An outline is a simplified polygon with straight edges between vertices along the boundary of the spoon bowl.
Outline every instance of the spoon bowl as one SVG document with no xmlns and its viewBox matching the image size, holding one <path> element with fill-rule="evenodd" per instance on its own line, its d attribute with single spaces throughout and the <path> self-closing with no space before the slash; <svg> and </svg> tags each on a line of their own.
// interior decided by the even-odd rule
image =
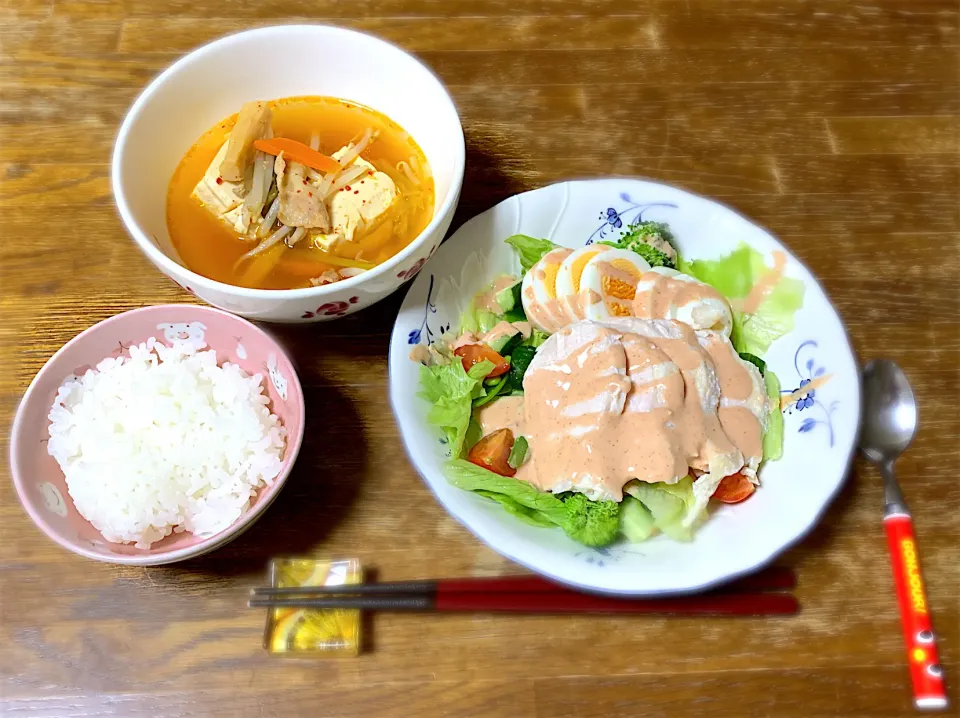
<svg viewBox="0 0 960 718">
<path fill-rule="evenodd" d="M 893 461 L 907 448 L 915 435 L 917 424 L 917 410 L 915 397 L 906 375 L 895 362 L 879 358 L 867 364 L 863 371 L 864 402 L 860 448 L 869 460 L 881 464 Z"/>
</svg>

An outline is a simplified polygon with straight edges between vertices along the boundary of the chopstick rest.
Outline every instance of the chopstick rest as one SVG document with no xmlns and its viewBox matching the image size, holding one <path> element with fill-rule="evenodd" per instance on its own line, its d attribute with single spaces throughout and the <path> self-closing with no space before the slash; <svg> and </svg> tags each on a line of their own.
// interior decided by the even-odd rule
<svg viewBox="0 0 960 718">
<path fill-rule="evenodd" d="M 275 655 L 355 656 L 359 653 L 361 620 L 358 608 L 349 606 L 288 606 L 272 605 L 268 607 L 263 647 Z M 290 591 L 303 590 L 335 590 L 362 582 L 361 564 L 355 559 L 332 561 L 302 557 L 298 558 L 280 558 L 272 560 L 269 568 L 270 590 Z"/>
</svg>

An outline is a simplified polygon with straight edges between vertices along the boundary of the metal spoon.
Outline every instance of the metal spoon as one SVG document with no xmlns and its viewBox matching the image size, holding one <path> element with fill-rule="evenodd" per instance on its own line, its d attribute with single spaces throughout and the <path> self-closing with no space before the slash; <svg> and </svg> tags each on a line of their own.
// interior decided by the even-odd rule
<svg viewBox="0 0 960 718">
<path fill-rule="evenodd" d="M 917 411 L 915 397 L 906 376 L 897 364 L 889 360 L 873 360 L 863 369 L 864 391 L 863 422 L 859 446 L 867 459 L 878 465 L 884 480 L 885 515 L 884 522 L 893 564 L 894 574 L 913 687 L 915 706 L 919 709 L 937 709 L 947 707 L 947 698 L 919 564 L 912 519 L 894 474 L 894 462 L 911 442 L 917 427 Z"/>
</svg>

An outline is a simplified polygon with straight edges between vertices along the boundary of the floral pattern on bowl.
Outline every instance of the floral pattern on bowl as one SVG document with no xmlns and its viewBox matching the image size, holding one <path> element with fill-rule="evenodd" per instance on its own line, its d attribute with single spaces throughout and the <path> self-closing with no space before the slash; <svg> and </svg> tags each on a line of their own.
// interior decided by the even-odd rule
<svg viewBox="0 0 960 718">
<path fill-rule="evenodd" d="M 342 301 L 327 302 L 321 305 L 314 311 L 305 311 L 301 318 L 310 320 L 317 317 L 336 317 L 343 316 L 349 313 L 354 305 L 358 303 L 360 297 L 352 296 L 348 300 Z"/>
</svg>

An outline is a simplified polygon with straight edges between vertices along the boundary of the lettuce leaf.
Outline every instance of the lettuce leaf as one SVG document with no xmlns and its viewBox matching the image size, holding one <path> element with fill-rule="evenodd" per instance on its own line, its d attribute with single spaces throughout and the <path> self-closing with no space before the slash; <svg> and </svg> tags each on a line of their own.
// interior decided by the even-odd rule
<svg viewBox="0 0 960 718">
<path fill-rule="evenodd" d="M 539 527 L 554 528 L 556 525 L 539 512 L 522 505 L 506 495 L 490 491 L 482 490 L 476 490 L 475 493 L 495 501 L 500 504 L 507 511 L 522 521 L 531 525 Z"/>
<path fill-rule="evenodd" d="M 762 258 L 761 254 L 744 243 L 730 254 L 717 260 L 696 260 L 684 264 L 688 274 L 712 286 L 718 291 L 729 299 L 742 299 L 747 297 L 755 282 L 753 275 L 751 256 L 755 254 Z"/>
<path fill-rule="evenodd" d="M 740 351 L 753 354 L 766 353 L 773 341 L 789 333 L 794 327 L 794 315 L 802 307 L 804 290 L 802 281 L 784 277 L 760 305 L 756 313 L 751 315 L 741 314 L 739 323 L 735 322 L 735 336 L 731 336 L 734 345 Z"/>
<path fill-rule="evenodd" d="M 766 391 L 772 405 L 767 429 L 763 436 L 762 453 L 764 460 L 779 460 L 783 454 L 784 428 L 783 415 L 780 408 L 780 390 L 781 386 L 778 377 L 768 368 L 764 375 Z"/>
<path fill-rule="evenodd" d="M 563 526 L 568 517 L 568 511 L 563 502 L 551 493 L 543 492 L 525 481 L 502 476 L 464 460 L 458 459 L 447 462 L 443 467 L 444 474 L 450 483 L 458 488 L 471 491 L 499 494 L 509 499 L 514 503 L 535 513 L 540 520 L 549 521 L 552 525 Z M 506 507 L 508 502 L 495 499 Z"/>
<path fill-rule="evenodd" d="M 651 513 L 655 527 L 671 538 L 680 541 L 692 540 L 693 530 L 690 526 L 684 526 L 684 520 L 695 504 L 693 489 L 693 481 L 688 475 L 675 484 L 651 483 L 636 481 L 631 482 L 624 487 L 624 491 L 642 503 Z"/>
<path fill-rule="evenodd" d="M 534 238 L 526 235 L 516 234 L 506 239 L 505 242 L 514 248 L 518 255 L 521 264 L 522 272 L 525 273 L 538 261 L 547 253 L 559 246 L 549 240 Z"/>
<path fill-rule="evenodd" d="M 495 368 L 492 362 L 485 360 L 471 367 L 469 371 L 465 371 L 460 361 L 453 361 L 448 364 L 432 366 L 421 366 L 420 371 L 421 390 L 419 395 L 432 405 L 427 416 L 428 421 L 443 430 L 451 450 L 451 456 L 458 458 L 462 454 L 466 435 L 471 422 L 472 402 L 483 391 L 482 380 Z"/>
<path fill-rule="evenodd" d="M 804 287 L 802 281 L 783 276 L 774 286 L 761 303 L 753 315 L 734 310 L 734 323 L 731 340 L 738 352 L 762 356 L 769 348 L 772 342 L 793 330 L 795 313 L 803 305 Z M 737 250 L 718 260 L 697 260 L 690 262 L 680 262 L 678 269 L 712 286 L 730 300 L 745 299 L 760 279 L 772 270 L 767 266 L 763 254 L 743 243 Z"/>
<path fill-rule="evenodd" d="M 572 511 L 568 504 L 590 504 L 592 509 L 608 502 L 590 502 L 581 494 L 567 494 L 567 501 L 551 493 L 541 491 L 525 481 L 503 476 L 461 459 L 448 461 L 442 469 L 449 482 L 458 488 L 474 492 L 499 503 L 510 513 L 531 525 L 563 528 L 570 536 Z M 682 524 L 695 503 L 692 478 L 685 477 L 674 485 L 633 481 L 624 488 L 627 495 L 619 506 L 617 524 L 620 533 L 633 543 L 648 539 L 657 529 L 675 540 L 690 541 L 694 530 Z"/>
<path fill-rule="evenodd" d="M 472 300 L 470 306 L 460 317 L 460 333 L 472 332 L 476 334 L 480 334 L 488 332 L 501 320 L 502 316 L 493 313 L 488 310 L 481 307 L 476 307 L 475 300 Z"/>
</svg>

